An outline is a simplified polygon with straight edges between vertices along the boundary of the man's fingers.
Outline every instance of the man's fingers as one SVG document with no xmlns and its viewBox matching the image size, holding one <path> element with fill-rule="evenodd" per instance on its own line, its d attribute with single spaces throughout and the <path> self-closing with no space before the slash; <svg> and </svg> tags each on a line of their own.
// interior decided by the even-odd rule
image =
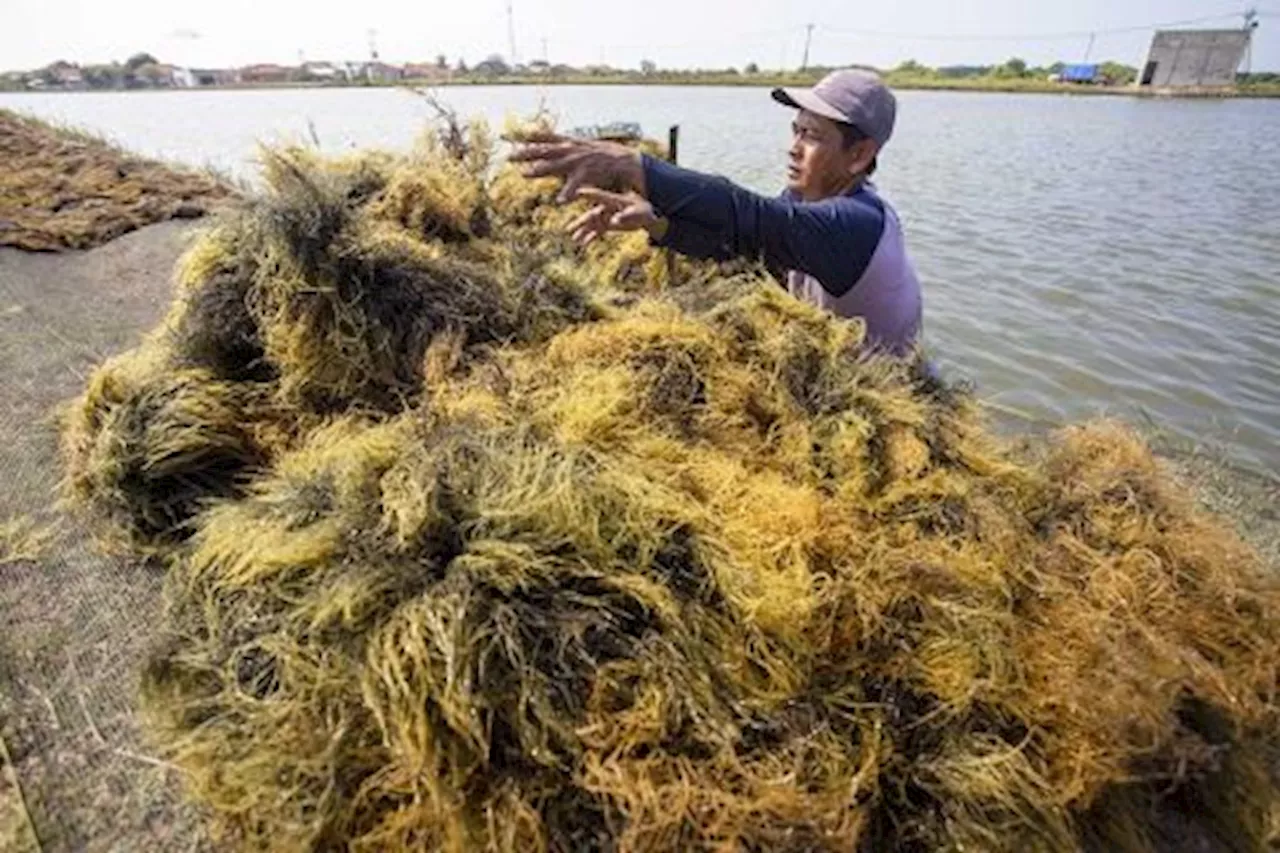
<svg viewBox="0 0 1280 853">
<path fill-rule="evenodd" d="M 567 230 L 572 231 L 576 231 L 589 225 L 598 220 L 603 219 L 606 214 L 605 208 L 601 206 L 596 206 L 575 218 L 569 225 Z"/>
<path fill-rule="evenodd" d="M 625 209 L 614 214 L 610 219 L 610 225 L 614 228 L 624 230 L 630 230 L 639 227 L 643 224 L 645 217 L 645 212 L 633 209 Z"/>
<path fill-rule="evenodd" d="M 556 177 L 565 178 L 572 178 L 578 167 L 577 159 L 572 157 L 564 157 L 556 159 L 547 159 L 530 162 L 522 171 L 523 177 L 530 178 Z"/>
<path fill-rule="evenodd" d="M 571 236 L 571 240 L 576 244 L 584 247 L 595 241 L 602 233 L 599 229 L 584 227 L 574 231 Z"/>
<path fill-rule="evenodd" d="M 612 192 L 595 187 L 583 187 L 579 192 L 579 197 L 601 205 L 607 205 L 616 210 L 622 209 L 632 204 L 633 200 L 627 195 Z"/>
<path fill-rule="evenodd" d="M 505 141 L 519 144 L 534 143 L 561 143 L 570 141 L 569 137 L 546 130 L 533 130 L 525 132 L 517 132 L 509 134 L 504 134 L 501 138 Z"/>
<path fill-rule="evenodd" d="M 568 142 L 529 142 L 518 144 L 509 155 L 509 159 L 517 161 L 525 161 L 543 159 L 562 155 L 571 152 L 575 146 Z"/>
<path fill-rule="evenodd" d="M 580 146 L 572 142 L 557 142 L 553 143 L 532 143 L 520 145 L 509 154 L 509 160 L 516 162 L 532 162 L 549 160 L 553 161 L 562 159 L 576 153 Z"/>
<path fill-rule="evenodd" d="M 578 198 L 579 192 L 584 188 L 584 180 L 581 171 L 568 171 L 565 183 L 558 196 L 558 200 L 562 203 L 571 202 Z"/>
</svg>

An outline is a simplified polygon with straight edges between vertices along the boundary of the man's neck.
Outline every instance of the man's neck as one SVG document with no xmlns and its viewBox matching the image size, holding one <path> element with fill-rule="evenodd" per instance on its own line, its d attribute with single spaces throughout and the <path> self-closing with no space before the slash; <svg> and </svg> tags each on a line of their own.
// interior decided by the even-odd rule
<svg viewBox="0 0 1280 853">
<path fill-rule="evenodd" d="M 810 202 L 816 202 L 830 198 L 834 198 L 851 194 L 865 182 L 866 177 L 863 173 L 850 178 L 838 186 L 828 191 L 822 192 L 815 197 L 810 198 L 806 196 L 804 200 Z"/>
</svg>

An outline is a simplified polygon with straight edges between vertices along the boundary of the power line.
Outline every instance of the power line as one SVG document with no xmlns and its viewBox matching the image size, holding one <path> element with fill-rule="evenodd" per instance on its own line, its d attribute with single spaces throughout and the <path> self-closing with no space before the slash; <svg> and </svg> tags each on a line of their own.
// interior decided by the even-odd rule
<svg viewBox="0 0 1280 853">
<path fill-rule="evenodd" d="M 1238 11 L 1192 19 L 1110 28 L 1050 33 L 994 34 L 909 33 L 865 30 L 853 30 L 823 27 L 823 33 L 829 35 L 903 39 L 916 40 L 967 42 L 990 41 L 1043 41 L 1087 38 L 1096 35 L 1113 35 L 1201 24 L 1237 18 L 1241 15 Z"/>
<path fill-rule="evenodd" d="M 648 53 L 693 48 L 704 48 L 711 44 L 722 44 L 762 46 L 767 39 L 771 45 L 777 39 L 804 36 L 806 51 L 804 66 L 812 59 L 812 39 L 815 34 L 837 38 L 873 38 L 949 42 L 991 42 L 1087 40 L 1105 36 L 1195 25 L 1228 20 L 1239 20 L 1241 13 L 1238 9 L 1210 16 L 1182 20 L 1074 31 L 1063 31 L 1047 33 L 999 34 L 912 33 L 899 31 L 859 30 L 827 27 L 818 23 L 744 32 L 723 31 L 690 41 L 630 43 L 608 43 L 607 48 L 613 52 L 635 50 Z M 1280 12 L 1259 6 L 1259 18 L 1280 17 Z M 780 41 L 782 52 L 786 52 L 786 44 Z"/>
<path fill-rule="evenodd" d="M 801 25 L 740 33 L 725 31 L 692 41 L 634 44 L 610 43 L 609 48 L 616 50 L 632 49 L 641 50 L 679 49 L 705 46 L 710 43 L 722 44 L 741 44 L 748 39 L 760 39 L 803 34 L 807 44 L 814 33 L 826 36 L 855 38 L 860 37 L 909 40 L 967 42 L 1086 40 L 1092 37 L 1149 31 L 1156 29 L 1195 25 L 1240 18 L 1241 12 L 1237 10 L 1197 18 L 1138 25 L 1047 33 L 995 34 L 913 33 L 909 32 L 836 28 L 815 24 Z M 1280 11 L 1272 12 L 1265 7 L 1259 7 L 1260 17 L 1280 15 Z"/>
</svg>

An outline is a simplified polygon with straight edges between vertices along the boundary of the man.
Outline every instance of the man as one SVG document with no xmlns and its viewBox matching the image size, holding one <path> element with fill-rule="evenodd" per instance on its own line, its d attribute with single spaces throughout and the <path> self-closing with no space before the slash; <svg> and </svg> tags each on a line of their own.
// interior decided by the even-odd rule
<svg viewBox="0 0 1280 853">
<path fill-rule="evenodd" d="M 726 260 L 737 257 L 762 260 L 770 269 L 785 271 L 786 286 L 793 295 L 843 317 L 861 317 L 866 321 L 868 346 L 899 355 L 910 354 L 921 332 L 922 290 L 906 252 L 899 218 L 867 182 L 876 169 L 878 156 L 893 132 L 897 100 L 875 74 L 855 70 L 835 71 L 810 90 L 776 89 L 772 98 L 799 111 L 794 119 L 787 188 L 776 200 L 759 196 L 726 180 L 683 169 L 617 144 L 556 138 L 523 144 L 511 158 L 527 164 L 527 177 L 557 176 L 565 179 L 562 201 L 584 196 L 596 205 L 573 224 L 574 237 L 585 244 L 609 230 L 647 229 L 654 243 L 693 257 Z"/>
</svg>

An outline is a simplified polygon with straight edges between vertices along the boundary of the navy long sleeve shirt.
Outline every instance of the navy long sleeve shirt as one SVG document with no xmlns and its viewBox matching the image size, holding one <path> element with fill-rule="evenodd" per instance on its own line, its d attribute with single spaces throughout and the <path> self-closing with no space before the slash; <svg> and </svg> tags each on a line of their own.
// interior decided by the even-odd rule
<svg viewBox="0 0 1280 853">
<path fill-rule="evenodd" d="M 770 268 L 798 271 L 815 278 L 832 297 L 842 297 L 863 277 L 879 245 L 886 224 L 883 202 L 862 184 L 846 195 L 806 203 L 787 193 L 777 198 L 768 198 L 746 190 L 725 179 L 683 169 L 647 155 L 643 159 L 647 197 L 657 213 L 668 220 L 668 231 L 657 244 L 696 258 L 723 260 L 740 257 L 762 260 Z"/>
</svg>

